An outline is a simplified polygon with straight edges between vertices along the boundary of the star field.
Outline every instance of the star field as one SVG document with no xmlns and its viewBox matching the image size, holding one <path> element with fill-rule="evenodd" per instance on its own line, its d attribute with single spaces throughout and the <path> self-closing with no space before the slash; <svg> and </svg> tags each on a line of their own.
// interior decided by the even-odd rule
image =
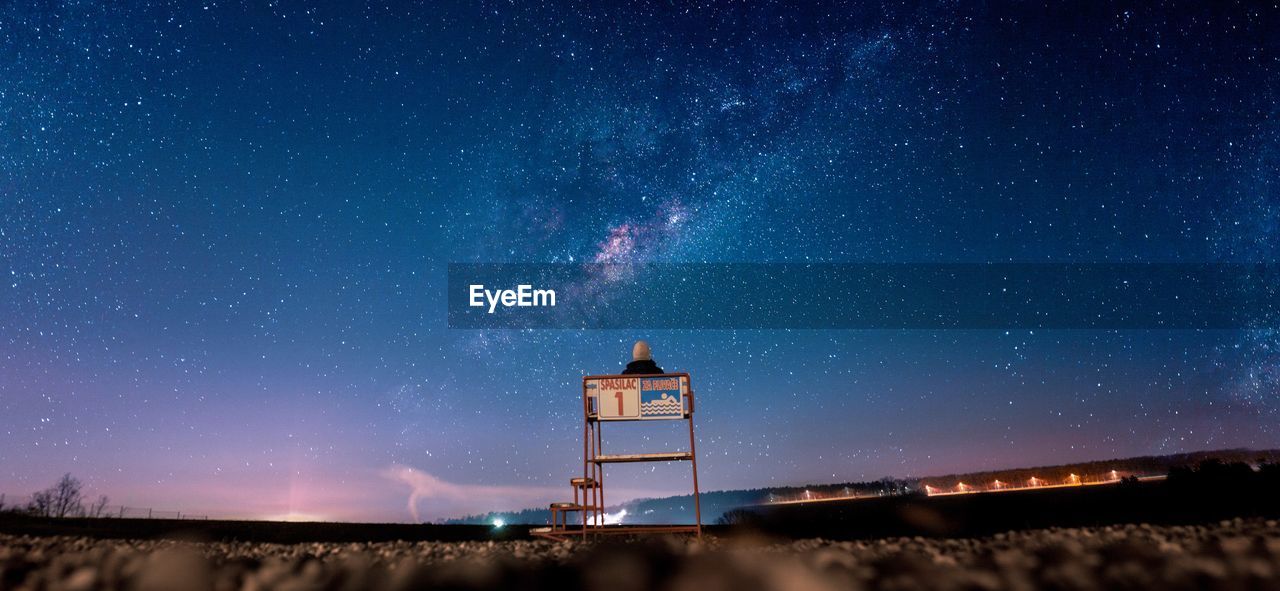
<svg viewBox="0 0 1280 591">
<path fill-rule="evenodd" d="M 147 4 L 52 1 L 0 5 L 0 490 L 25 495 L 69 471 L 114 501 L 222 515 L 316 514 L 337 519 L 408 519 L 405 488 L 385 472 L 404 465 L 462 486 L 509 487 L 480 507 L 427 498 L 423 512 L 435 517 L 526 502 L 519 491 L 559 490 L 580 464 L 579 379 L 621 368 L 635 339 L 646 338 L 664 369 L 691 372 L 699 395 L 698 434 L 704 490 L 918 475 L 1229 447 L 1279 445 L 1280 333 L 1267 325 L 1239 331 L 470 331 L 445 328 L 444 279 L 448 262 L 908 262 L 1275 261 L 1280 252 L 1280 8 L 1262 3 L 1092 3 L 1077 5 L 838 2 L 583 5 L 551 2 L 407 4 L 180 2 Z M 619 477 L 617 486 L 639 494 L 683 491 L 683 469 Z M 629 442 L 661 449 L 661 432 Z"/>
</svg>

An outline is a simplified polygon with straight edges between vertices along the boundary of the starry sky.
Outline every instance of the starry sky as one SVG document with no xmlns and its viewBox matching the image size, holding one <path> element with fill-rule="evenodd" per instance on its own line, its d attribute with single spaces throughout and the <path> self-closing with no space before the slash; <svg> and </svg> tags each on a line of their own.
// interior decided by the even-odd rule
<svg viewBox="0 0 1280 591">
<path fill-rule="evenodd" d="M 444 279 L 449 262 L 1276 262 L 1280 242 L 1280 8 L 1262 3 L 803 2 L 613 3 L 104 2 L 50 1 L 0 3 L 0 494 L 26 495 L 69 471 L 114 503 L 235 517 L 408 521 L 538 505 L 568 495 L 567 478 L 580 470 L 579 376 L 620 370 L 635 338 L 647 339 L 665 370 L 691 372 L 697 389 L 700 480 L 704 490 L 907 476 L 1220 448 L 1280 446 L 1280 333 L 1271 325 L 1222 330 L 465 330 L 447 328 Z M 687 465 L 620 470 L 610 481 L 613 499 L 686 492 Z M 621 438 L 642 451 L 670 447 L 660 427 Z"/>
</svg>

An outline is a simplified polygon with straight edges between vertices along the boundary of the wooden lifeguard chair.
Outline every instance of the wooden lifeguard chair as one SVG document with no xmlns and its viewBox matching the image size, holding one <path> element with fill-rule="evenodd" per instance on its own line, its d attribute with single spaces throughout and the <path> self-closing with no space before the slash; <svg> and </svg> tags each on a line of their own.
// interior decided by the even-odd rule
<svg viewBox="0 0 1280 591">
<path fill-rule="evenodd" d="M 584 376 L 582 404 L 584 421 L 583 432 L 583 476 L 571 479 L 575 499 L 570 503 L 555 503 L 551 504 L 552 526 L 531 530 L 532 535 L 559 540 L 605 534 L 692 533 L 700 537 L 702 530 L 696 456 L 696 441 L 693 424 L 694 396 L 688 372 L 650 375 L 608 375 Z M 694 525 L 610 526 L 604 525 L 604 466 L 612 464 L 687 461 L 691 463 L 695 518 Z M 656 453 L 622 454 L 604 454 L 603 449 L 603 424 L 611 422 L 636 422 L 682 420 L 688 422 L 689 448 Z M 581 513 L 581 529 L 570 528 L 567 515 L 574 512 Z"/>
</svg>

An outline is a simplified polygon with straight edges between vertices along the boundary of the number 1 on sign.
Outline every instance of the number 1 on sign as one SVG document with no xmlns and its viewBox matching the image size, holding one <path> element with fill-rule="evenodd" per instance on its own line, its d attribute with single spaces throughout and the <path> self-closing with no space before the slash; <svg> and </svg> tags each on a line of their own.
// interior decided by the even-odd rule
<svg viewBox="0 0 1280 591">
<path fill-rule="evenodd" d="M 626 385 L 619 387 L 610 387 L 606 389 L 601 389 L 594 395 L 598 396 L 594 404 L 601 420 L 632 420 L 640 418 L 640 393 L 638 389 L 628 390 Z"/>
</svg>

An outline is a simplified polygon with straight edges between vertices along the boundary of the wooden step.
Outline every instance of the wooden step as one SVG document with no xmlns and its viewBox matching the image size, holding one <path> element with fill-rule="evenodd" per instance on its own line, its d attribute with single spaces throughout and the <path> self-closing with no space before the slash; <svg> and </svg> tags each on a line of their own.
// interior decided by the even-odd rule
<svg viewBox="0 0 1280 591">
<path fill-rule="evenodd" d="M 595 456 L 591 461 L 598 464 L 611 463 L 643 462 L 654 461 L 684 461 L 691 460 L 693 456 L 688 452 L 662 452 L 658 453 L 628 454 L 604 455 Z"/>
</svg>

